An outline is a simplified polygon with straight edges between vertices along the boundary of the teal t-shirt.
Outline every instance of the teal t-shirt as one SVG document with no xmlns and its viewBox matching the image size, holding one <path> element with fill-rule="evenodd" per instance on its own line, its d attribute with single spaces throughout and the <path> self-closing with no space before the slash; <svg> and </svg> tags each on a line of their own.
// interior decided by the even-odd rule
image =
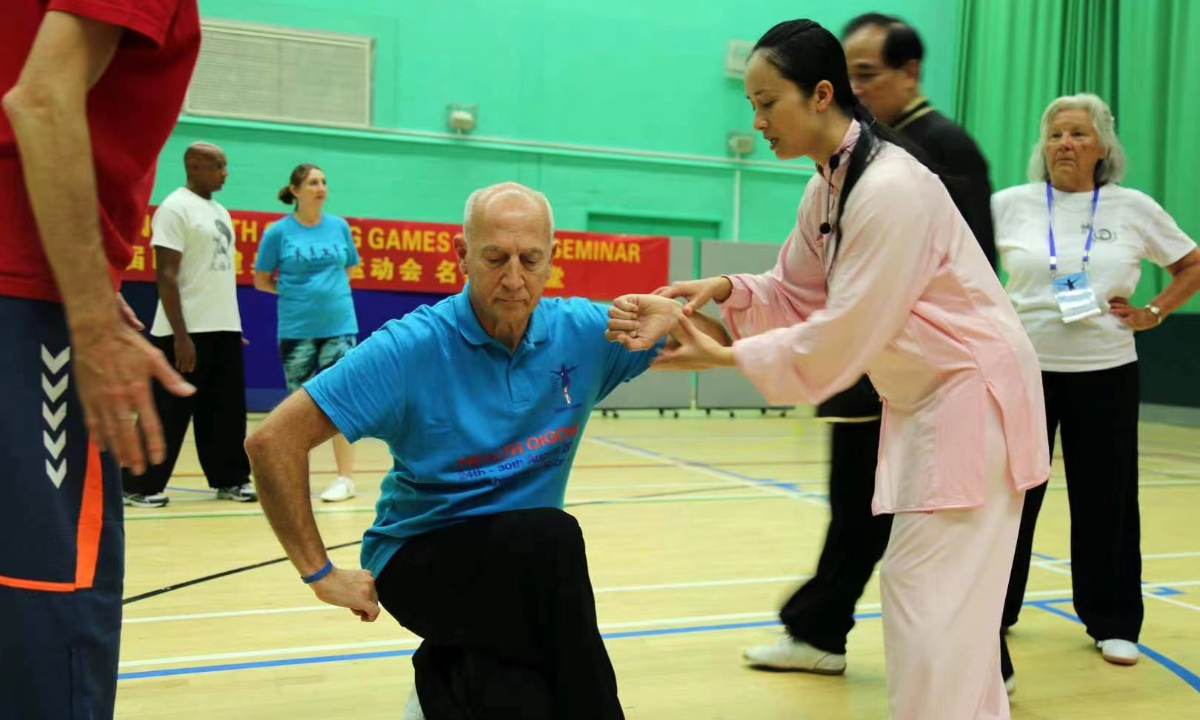
<svg viewBox="0 0 1200 720">
<path fill-rule="evenodd" d="M 278 272 L 278 338 L 295 340 L 357 335 L 358 327 L 346 268 L 360 264 L 360 260 L 347 221 L 335 216 L 323 215 L 320 223 L 311 227 L 301 224 L 290 214 L 268 227 L 260 241 L 255 266 L 255 271 Z"/>
<path fill-rule="evenodd" d="M 425 306 L 387 323 L 336 364 L 303 387 L 350 443 L 367 436 L 386 441 L 394 463 L 383 479 L 374 524 L 364 535 L 361 563 L 377 577 L 404 540 L 476 516 L 512 510 L 563 506 L 567 477 L 593 407 L 621 383 L 644 373 L 657 351 L 632 352 L 605 340 L 607 308 L 582 299 L 542 299 L 534 310 L 525 336 L 515 352 L 490 337 L 480 326 L 465 290 L 432 306 Z"/>
</svg>

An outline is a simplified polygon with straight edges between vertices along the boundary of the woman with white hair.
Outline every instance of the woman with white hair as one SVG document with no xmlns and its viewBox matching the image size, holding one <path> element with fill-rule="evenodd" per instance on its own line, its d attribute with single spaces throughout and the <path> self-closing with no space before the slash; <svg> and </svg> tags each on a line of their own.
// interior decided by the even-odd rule
<svg viewBox="0 0 1200 720">
<path fill-rule="evenodd" d="M 998 252 L 1009 277 L 1007 291 L 1038 354 L 1042 371 L 1051 453 L 1056 429 L 1060 427 L 1071 518 L 1071 562 L 1075 610 L 1107 662 L 1132 665 L 1138 659 L 1137 643 L 1143 619 L 1138 498 L 1138 451 L 1139 373 L 1133 332 L 1152 330 L 1200 289 L 1200 250 L 1155 201 L 1139 191 L 1117 185 L 1127 164 L 1109 107 L 1096 95 L 1084 94 L 1056 98 L 1042 115 L 1040 137 L 1029 163 L 1030 183 L 995 193 L 992 204 Z M 1003 619 L 1004 629 L 1016 623 L 1028 575 L 1034 530 L 1046 485 L 1028 490 Z M 1142 259 L 1169 269 L 1173 280 L 1144 307 L 1136 307 L 1128 301 L 1139 281 Z M 1005 651 L 1004 674 L 1011 690 L 1012 670 Z"/>
</svg>

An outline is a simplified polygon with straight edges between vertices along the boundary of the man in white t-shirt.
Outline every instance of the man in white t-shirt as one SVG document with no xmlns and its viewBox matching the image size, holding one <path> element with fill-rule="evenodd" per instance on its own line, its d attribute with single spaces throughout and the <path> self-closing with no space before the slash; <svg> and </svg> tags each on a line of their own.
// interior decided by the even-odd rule
<svg viewBox="0 0 1200 720">
<path fill-rule="evenodd" d="M 161 507 L 170 499 L 163 493 L 170 478 L 190 422 L 194 420 L 194 433 L 198 456 L 209 486 L 217 491 L 217 497 L 246 503 L 258 499 L 249 478 L 250 466 L 243 447 L 246 433 L 246 411 L 241 326 L 236 291 L 235 245 L 232 221 L 228 211 L 211 197 L 221 189 L 228 175 L 225 153 L 213 144 L 195 143 L 184 154 L 188 183 L 170 194 L 155 212 L 152 223 L 157 285 L 160 299 L 151 331 L 151 340 L 196 389 L 194 396 L 176 397 L 155 383 L 154 394 L 167 445 L 167 460 L 138 476 L 124 470 L 125 505 L 137 507 Z"/>
</svg>

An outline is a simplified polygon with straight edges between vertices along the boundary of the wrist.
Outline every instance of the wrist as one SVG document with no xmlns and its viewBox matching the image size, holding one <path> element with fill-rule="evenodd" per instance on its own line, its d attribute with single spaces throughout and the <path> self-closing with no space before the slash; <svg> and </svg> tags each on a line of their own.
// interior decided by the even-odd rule
<svg viewBox="0 0 1200 720">
<path fill-rule="evenodd" d="M 114 296 L 106 300 L 84 301 L 68 301 L 64 299 L 63 307 L 70 333 L 72 338 L 89 339 L 99 336 L 105 336 L 114 332 L 122 324 Z"/>
<path fill-rule="evenodd" d="M 732 294 L 733 288 L 732 280 L 726 275 L 722 275 L 717 278 L 721 283 L 718 290 L 714 294 L 713 298 L 716 302 L 721 303 L 727 301 Z"/>
<path fill-rule="evenodd" d="M 301 578 L 304 583 L 310 585 L 319 581 L 330 574 L 334 568 L 331 560 L 327 559 L 324 565 L 310 573 L 306 574 L 302 574 Z"/>
<path fill-rule="evenodd" d="M 1146 309 L 1153 318 L 1156 326 L 1162 322 L 1166 314 L 1161 308 L 1161 307 L 1152 302 L 1146 306 Z"/>
</svg>

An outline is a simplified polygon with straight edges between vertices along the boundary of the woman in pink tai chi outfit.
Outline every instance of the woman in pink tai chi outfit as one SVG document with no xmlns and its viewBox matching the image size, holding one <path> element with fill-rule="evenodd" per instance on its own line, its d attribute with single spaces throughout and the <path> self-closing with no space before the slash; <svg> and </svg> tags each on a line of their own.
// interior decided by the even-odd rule
<svg viewBox="0 0 1200 720">
<path fill-rule="evenodd" d="M 652 294 L 620 297 L 611 309 L 608 338 L 634 348 L 647 348 L 669 331 L 673 339 L 655 362 L 660 369 L 686 370 L 735 365 L 773 404 L 817 404 L 852 385 L 866 371 L 883 401 L 883 424 L 873 510 L 896 515 L 881 574 L 885 654 L 890 715 L 893 720 L 989 720 L 1010 718 L 1000 669 L 998 629 L 1026 490 L 1048 481 L 1050 467 L 1039 361 L 1000 283 L 938 176 L 902 148 L 903 141 L 873 120 L 851 91 L 844 54 L 836 38 L 815 22 L 798 19 L 775 26 L 759 40 L 747 66 L 744 85 L 755 114 L 754 123 L 780 160 L 809 156 L 819 169 L 806 186 L 793 228 L 773 269 L 761 275 L 734 275 L 677 283 Z M 695 311 L 715 299 L 728 331 Z M 778 642 L 778 653 L 787 654 L 796 642 L 786 635 Z M 673 299 L 687 299 L 681 321 Z"/>
</svg>

